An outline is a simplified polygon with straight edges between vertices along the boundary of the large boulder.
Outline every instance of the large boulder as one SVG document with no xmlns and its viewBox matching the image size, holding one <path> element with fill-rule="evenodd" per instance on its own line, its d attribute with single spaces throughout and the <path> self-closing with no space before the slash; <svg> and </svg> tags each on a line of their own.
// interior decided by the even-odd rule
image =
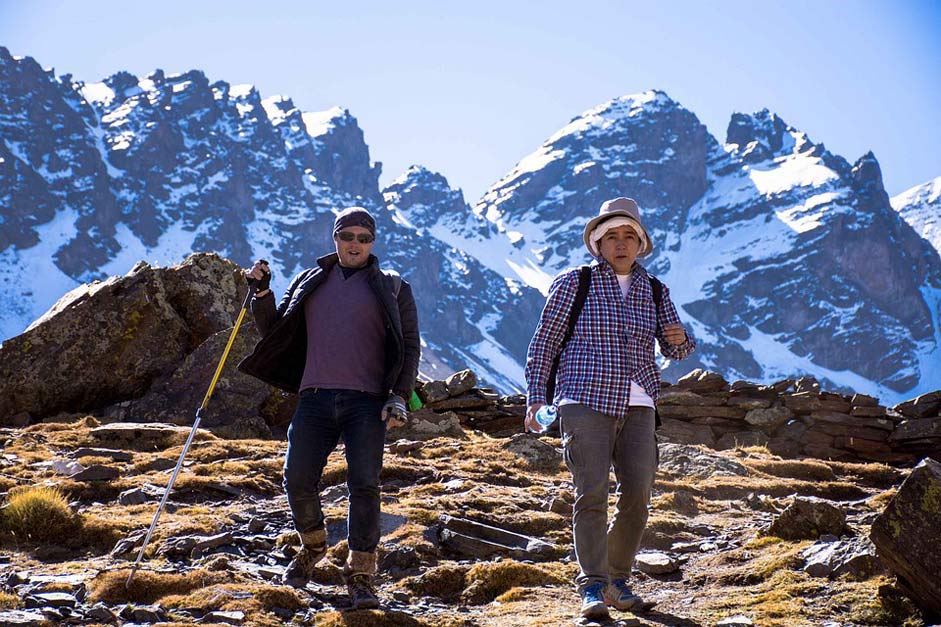
<svg viewBox="0 0 941 627">
<path fill-rule="evenodd" d="M 230 438 L 270 438 L 273 432 L 281 435 L 285 432 L 298 399 L 296 395 L 284 395 L 264 382 L 242 373 L 236 367 L 239 361 L 251 351 L 260 338 L 249 316 L 245 318 L 237 333 L 210 401 L 201 416 L 201 426 L 220 436 Z M 113 406 L 102 412 L 105 417 L 126 422 L 164 422 L 181 425 L 191 425 L 197 409 L 201 404 L 232 332 L 232 328 L 217 332 L 186 357 L 172 375 L 154 384 L 151 390 L 139 399 Z"/>
<path fill-rule="evenodd" d="M 824 535 L 840 536 L 846 529 L 846 516 L 842 509 L 822 499 L 806 497 L 797 497 L 781 514 L 772 521 L 767 533 L 784 539 L 793 540 L 810 539 L 815 540 Z"/>
<path fill-rule="evenodd" d="M 53 308 L 20 335 L 4 341 L 0 349 L 0 424 L 5 424 L 14 417 L 28 415 L 30 422 L 64 411 L 72 412 L 89 411 L 143 395 L 155 380 L 173 373 L 183 359 L 210 335 L 231 325 L 247 287 L 238 266 L 213 254 L 195 254 L 178 266 L 157 269 L 141 262 L 126 275 L 77 287 L 58 301 Z"/>
<path fill-rule="evenodd" d="M 941 617 L 941 545 L 941 463 L 932 459 L 924 459 L 912 472 L 882 513 L 872 525 L 870 535 L 883 562 L 899 577 L 900 581 L 919 605 L 930 614 Z"/>
</svg>

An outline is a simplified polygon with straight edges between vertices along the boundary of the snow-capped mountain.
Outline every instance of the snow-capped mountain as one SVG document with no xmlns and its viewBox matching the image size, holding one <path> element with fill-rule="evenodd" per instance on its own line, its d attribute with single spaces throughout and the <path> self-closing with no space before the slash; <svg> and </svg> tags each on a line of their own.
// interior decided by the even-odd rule
<svg viewBox="0 0 941 627">
<path fill-rule="evenodd" d="M 732 115 L 725 144 L 715 140 L 693 114 L 658 90 L 618 98 L 576 116 L 499 181 L 471 208 L 444 177 L 415 165 L 382 191 L 378 184 L 381 164 L 372 162 L 363 133 L 350 111 L 302 112 L 286 97 L 262 98 L 253 87 L 211 81 L 199 71 L 170 76 L 158 71 L 143 79 L 121 72 L 93 85 L 77 82 L 0 50 L 0 338 L 18 334 L 60 296 L 82 282 L 126 272 L 140 259 L 163 264 L 180 262 L 190 251 L 216 251 L 244 264 L 263 256 L 273 261 L 275 290 L 330 248 L 333 212 L 356 203 L 373 211 L 380 226 L 376 254 L 415 286 L 425 347 L 422 370 L 435 376 L 466 365 L 503 390 L 521 389 L 526 347 L 552 277 L 563 269 L 590 261 L 580 238 L 584 223 L 605 199 L 625 195 L 637 199 L 657 249 L 643 263 L 669 285 L 682 316 L 701 344 L 694 360 L 665 365 L 668 378 L 700 364 L 737 378 L 768 381 L 805 372 L 843 387 L 879 395 L 886 403 L 935 388 L 941 379 L 941 261 L 930 243 L 937 214 L 938 180 L 888 202 L 876 157 L 868 153 L 852 165 L 768 111 Z"/>
<path fill-rule="evenodd" d="M 936 251 L 891 209 L 875 156 L 867 153 L 852 165 L 766 110 L 751 115 L 733 114 L 725 144 L 716 141 L 694 115 L 660 91 L 613 99 L 574 118 L 494 185 L 462 222 L 450 214 L 425 224 L 437 238 L 464 247 L 492 269 L 545 291 L 555 273 L 589 260 L 581 239 L 583 225 L 605 199 L 625 194 L 637 199 L 657 250 L 643 263 L 672 288 L 672 297 L 702 347 L 692 359 L 676 365 L 664 362 L 669 377 L 687 371 L 693 363 L 722 372 L 731 378 L 771 381 L 801 373 L 812 374 L 836 386 L 872 393 L 890 401 L 936 388 L 941 378 L 941 262 Z"/>
<path fill-rule="evenodd" d="M 349 111 L 337 107 L 324 112 L 303 113 L 286 97 L 262 99 L 254 88 L 210 81 L 198 70 L 170 77 L 159 70 L 143 80 L 121 71 L 97 84 L 83 84 L 44 70 L 32 58 L 14 58 L 0 47 L 0 276 L 0 339 L 20 333 L 62 295 L 83 282 L 129 271 L 139 259 L 165 264 L 177 263 L 192 251 L 215 251 L 247 266 L 253 258 L 265 257 L 272 261 L 275 288 L 285 287 L 290 277 L 332 249 L 331 231 L 335 211 L 358 204 L 373 210 L 379 226 L 375 254 L 413 284 L 423 325 L 423 372 L 435 376 L 470 365 L 488 382 L 512 390 L 522 378 L 524 324 L 538 314 L 542 298 L 536 291 L 483 269 L 471 256 L 423 234 L 385 207 L 378 184 L 381 164 L 371 162 L 362 131 Z M 419 202 L 402 189 L 404 210 Z"/>
<path fill-rule="evenodd" d="M 941 252 L 941 176 L 928 182 L 905 191 L 891 199 L 892 206 L 901 216 L 908 223 L 925 239 L 931 243 L 935 249 Z"/>
</svg>

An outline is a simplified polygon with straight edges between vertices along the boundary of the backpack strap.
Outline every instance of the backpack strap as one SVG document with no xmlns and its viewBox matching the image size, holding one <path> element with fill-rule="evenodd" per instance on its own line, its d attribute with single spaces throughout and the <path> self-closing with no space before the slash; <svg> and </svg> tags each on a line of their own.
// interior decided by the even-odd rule
<svg viewBox="0 0 941 627">
<path fill-rule="evenodd" d="M 574 333 L 576 324 L 586 302 L 591 282 L 591 266 L 584 265 L 579 268 L 577 292 L 569 316 L 567 327 L 558 351 L 552 362 L 547 380 L 546 391 L 547 402 L 551 404 L 554 399 L 556 378 L 561 354 Z"/>
<path fill-rule="evenodd" d="M 648 275 L 651 287 L 653 300 L 655 304 L 657 316 L 656 328 L 659 332 L 660 327 L 659 320 L 662 307 L 663 290 L 663 286 L 662 282 L 652 275 Z"/>
</svg>

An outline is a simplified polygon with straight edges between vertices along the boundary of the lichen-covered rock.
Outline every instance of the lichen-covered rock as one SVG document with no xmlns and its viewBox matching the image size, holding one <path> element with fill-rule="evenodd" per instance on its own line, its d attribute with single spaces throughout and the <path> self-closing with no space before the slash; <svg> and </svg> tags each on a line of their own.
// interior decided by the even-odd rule
<svg viewBox="0 0 941 627">
<path fill-rule="evenodd" d="M 870 536 L 883 562 L 906 583 L 913 598 L 926 610 L 933 614 L 941 615 L 941 554 L 941 463 L 932 459 L 924 459 L 912 472 L 882 513 L 872 525 Z"/>
<path fill-rule="evenodd" d="M 155 380 L 174 371 L 185 356 L 210 334 L 231 325 L 246 286 L 238 266 L 211 253 L 191 255 L 183 264 L 168 268 L 154 268 L 141 262 L 125 276 L 79 286 L 59 300 L 52 309 L 20 335 L 4 341 L 0 349 L 0 421 L 27 411 L 33 422 L 61 411 L 82 412 L 143 395 Z"/>
<path fill-rule="evenodd" d="M 797 497 L 772 523 L 767 533 L 787 540 L 817 539 L 822 535 L 840 536 L 846 528 L 846 516 L 842 509 L 826 501 L 820 499 L 801 497 Z"/>
</svg>

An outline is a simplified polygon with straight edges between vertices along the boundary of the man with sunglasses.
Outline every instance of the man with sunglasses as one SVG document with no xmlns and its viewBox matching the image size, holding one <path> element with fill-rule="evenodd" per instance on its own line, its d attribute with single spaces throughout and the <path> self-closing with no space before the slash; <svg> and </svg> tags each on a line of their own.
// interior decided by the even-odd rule
<svg viewBox="0 0 941 627">
<path fill-rule="evenodd" d="M 317 260 L 317 265 L 296 275 L 277 307 L 269 287 L 270 273 L 267 261 L 259 260 L 246 275 L 259 281 L 251 304 L 255 322 L 262 337 L 251 354 L 238 365 L 241 370 L 284 390 L 301 394 L 288 433 L 288 448 L 284 468 L 284 484 L 291 513 L 302 547 L 285 572 L 283 582 L 296 587 L 305 587 L 327 549 L 325 519 L 321 506 L 319 484 L 327 459 L 342 437 L 345 447 L 349 496 L 348 527 L 349 556 L 343 570 L 354 609 L 379 607 L 372 579 L 376 571 L 376 550 L 380 537 L 380 497 L 379 482 L 386 428 L 403 425 L 407 418 L 406 404 L 416 381 L 420 352 L 417 312 L 410 285 L 393 272 L 380 270 L 378 259 L 372 255 L 376 225 L 369 211 L 353 206 L 337 214 L 332 232 L 336 251 Z"/>
</svg>

